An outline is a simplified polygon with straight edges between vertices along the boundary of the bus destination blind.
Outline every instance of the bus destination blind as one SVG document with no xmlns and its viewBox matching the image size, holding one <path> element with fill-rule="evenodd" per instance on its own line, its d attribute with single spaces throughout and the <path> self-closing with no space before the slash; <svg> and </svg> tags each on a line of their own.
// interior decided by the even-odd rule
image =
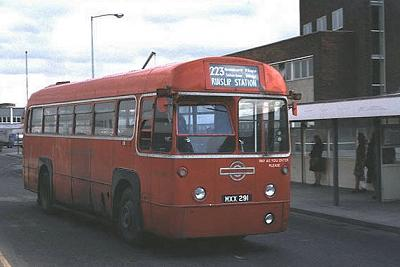
<svg viewBox="0 0 400 267">
<path fill-rule="evenodd" d="M 260 86 L 259 77 L 259 72 L 258 67 L 254 66 L 227 65 L 223 64 L 210 64 L 209 69 L 211 84 L 214 87 L 220 87 L 243 88 L 257 88 Z"/>
</svg>

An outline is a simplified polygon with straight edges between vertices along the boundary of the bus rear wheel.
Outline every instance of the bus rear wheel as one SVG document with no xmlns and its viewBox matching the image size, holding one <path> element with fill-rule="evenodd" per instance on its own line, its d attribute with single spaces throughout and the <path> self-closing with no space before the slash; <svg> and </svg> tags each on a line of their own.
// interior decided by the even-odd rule
<svg viewBox="0 0 400 267">
<path fill-rule="evenodd" d="M 39 204 L 44 212 L 49 214 L 53 211 L 51 194 L 50 187 L 50 177 L 49 173 L 47 169 L 43 169 L 40 173 L 39 179 L 39 189 L 38 200 Z"/>
<path fill-rule="evenodd" d="M 122 238 L 127 242 L 134 245 L 142 245 L 143 243 L 142 217 L 139 202 L 139 197 L 133 194 L 132 188 L 126 188 L 123 192 L 119 203 L 118 214 L 118 230 Z"/>
</svg>

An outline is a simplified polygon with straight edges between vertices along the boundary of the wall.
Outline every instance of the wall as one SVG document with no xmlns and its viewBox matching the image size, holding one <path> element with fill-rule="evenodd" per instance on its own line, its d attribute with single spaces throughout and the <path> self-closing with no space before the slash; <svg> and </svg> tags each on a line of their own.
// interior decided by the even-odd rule
<svg viewBox="0 0 400 267">
<path fill-rule="evenodd" d="M 230 54 L 229 56 L 234 56 L 247 58 L 267 63 L 272 63 L 313 55 L 314 65 L 314 101 L 323 100 L 356 97 L 358 92 L 355 90 L 356 80 L 356 71 L 354 51 L 354 34 L 351 32 L 319 32 L 282 41 L 272 44 L 254 48 Z"/>
<path fill-rule="evenodd" d="M 400 92 L 400 36 L 399 32 L 400 28 L 400 21 L 399 17 L 400 11 L 400 0 L 385 0 L 385 21 L 386 49 L 386 80 L 387 84 L 386 88 L 388 93 Z"/>
<path fill-rule="evenodd" d="M 370 11 L 369 0 L 317 0 L 300 0 L 300 27 L 302 30 L 302 25 L 311 21 L 313 22 L 313 29 L 316 30 L 316 19 L 325 15 L 327 16 L 327 24 L 328 30 L 332 30 L 332 12 L 340 8 L 343 8 L 343 29 L 340 31 L 353 31 L 355 36 L 354 43 L 356 49 L 354 52 L 356 65 L 355 70 L 356 85 L 354 89 L 356 92 L 356 96 L 366 96 L 372 94 L 370 85 L 372 80 L 371 78 L 372 70 L 370 57 L 372 49 L 371 47 L 370 32 Z"/>
<path fill-rule="evenodd" d="M 301 93 L 302 95 L 302 99 L 298 102 L 301 103 L 306 103 L 313 102 L 314 100 L 314 79 L 312 78 L 307 78 L 305 79 L 290 81 L 287 82 L 287 85 L 290 90 L 294 90 L 297 93 Z"/>
</svg>

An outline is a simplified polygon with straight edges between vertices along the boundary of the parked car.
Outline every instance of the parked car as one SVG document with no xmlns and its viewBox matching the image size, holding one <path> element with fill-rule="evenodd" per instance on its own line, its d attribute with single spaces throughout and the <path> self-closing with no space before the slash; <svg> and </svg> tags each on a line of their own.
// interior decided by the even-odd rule
<svg viewBox="0 0 400 267">
<path fill-rule="evenodd" d="M 23 140 L 23 134 L 21 133 L 11 133 L 10 135 L 9 133 L 9 138 L 7 146 L 9 148 L 11 148 L 15 146 L 22 146 Z"/>
</svg>

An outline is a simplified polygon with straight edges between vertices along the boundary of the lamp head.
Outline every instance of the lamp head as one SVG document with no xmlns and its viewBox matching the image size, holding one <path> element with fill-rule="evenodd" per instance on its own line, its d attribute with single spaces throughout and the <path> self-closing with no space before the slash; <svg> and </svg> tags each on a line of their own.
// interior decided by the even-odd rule
<svg viewBox="0 0 400 267">
<path fill-rule="evenodd" d="M 121 18 L 125 15 L 122 13 L 118 13 L 113 15 L 118 18 Z"/>
</svg>

